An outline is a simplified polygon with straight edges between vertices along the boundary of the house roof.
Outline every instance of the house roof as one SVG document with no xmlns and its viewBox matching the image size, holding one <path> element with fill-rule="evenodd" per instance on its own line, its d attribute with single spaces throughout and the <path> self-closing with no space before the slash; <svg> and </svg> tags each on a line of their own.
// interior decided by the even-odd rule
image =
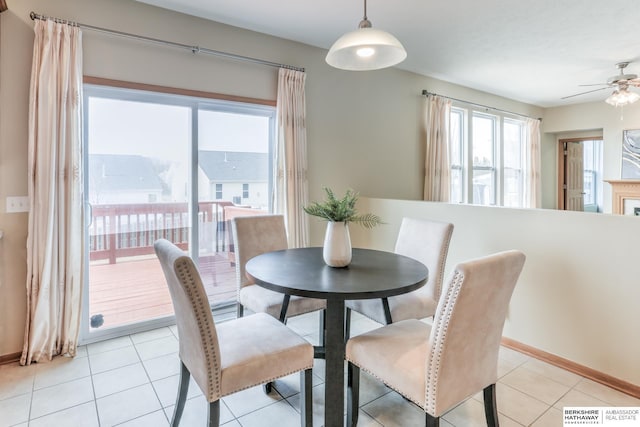
<svg viewBox="0 0 640 427">
<path fill-rule="evenodd" d="M 199 150 L 199 164 L 201 168 L 210 181 L 219 183 L 224 182 L 240 182 L 244 183 L 253 182 L 268 182 L 269 162 L 267 153 L 243 152 L 217 151 Z"/>
<path fill-rule="evenodd" d="M 152 158 L 136 155 L 96 154 L 91 154 L 89 157 L 89 184 L 90 192 L 113 191 L 160 191 L 164 188 L 158 174 L 158 170 L 154 166 Z"/>
</svg>

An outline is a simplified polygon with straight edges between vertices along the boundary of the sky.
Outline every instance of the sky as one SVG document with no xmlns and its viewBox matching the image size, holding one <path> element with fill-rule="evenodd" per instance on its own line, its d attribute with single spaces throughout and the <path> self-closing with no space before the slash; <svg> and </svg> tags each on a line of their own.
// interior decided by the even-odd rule
<svg viewBox="0 0 640 427">
<path fill-rule="evenodd" d="M 167 160 L 187 161 L 191 136 L 191 111 L 189 107 L 90 97 L 88 105 L 89 121 L 88 130 L 89 154 L 135 154 Z M 242 114 L 200 110 L 199 117 L 199 149 L 232 151 L 268 152 L 269 118 Z"/>
</svg>

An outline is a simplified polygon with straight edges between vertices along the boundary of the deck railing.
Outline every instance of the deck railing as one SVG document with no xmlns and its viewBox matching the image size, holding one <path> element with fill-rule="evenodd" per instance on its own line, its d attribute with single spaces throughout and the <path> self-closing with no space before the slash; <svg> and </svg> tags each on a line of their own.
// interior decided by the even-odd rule
<svg viewBox="0 0 640 427">
<path fill-rule="evenodd" d="M 143 204 L 119 204 L 97 205 L 91 206 L 91 219 L 89 245 L 90 261 L 108 260 L 110 264 L 116 263 L 117 258 L 154 254 L 153 244 L 156 239 L 165 238 L 183 249 L 188 249 L 190 222 L 187 203 L 145 203 Z M 198 219 L 199 241 L 205 245 L 209 245 L 217 251 L 219 247 L 219 241 L 226 231 L 223 219 L 223 207 L 233 203 L 224 201 L 211 201 L 198 203 Z"/>
</svg>

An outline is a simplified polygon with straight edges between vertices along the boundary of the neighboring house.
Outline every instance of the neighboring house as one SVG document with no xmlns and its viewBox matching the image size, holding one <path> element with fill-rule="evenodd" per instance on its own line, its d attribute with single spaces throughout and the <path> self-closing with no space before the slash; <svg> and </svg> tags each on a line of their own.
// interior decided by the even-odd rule
<svg viewBox="0 0 640 427">
<path fill-rule="evenodd" d="M 238 205 L 246 205 L 258 208 L 266 208 L 268 203 L 269 160 L 268 153 L 216 151 L 200 150 L 199 155 L 199 200 L 226 200 Z"/>
<path fill-rule="evenodd" d="M 163 183 L 159 177 L 158 171 L 151 158 L 135 155 L 94 154 L 89 156 L 89 202 L 95 205 L 134 203 L 153 203 L 162 201 Z"/>
</svg>

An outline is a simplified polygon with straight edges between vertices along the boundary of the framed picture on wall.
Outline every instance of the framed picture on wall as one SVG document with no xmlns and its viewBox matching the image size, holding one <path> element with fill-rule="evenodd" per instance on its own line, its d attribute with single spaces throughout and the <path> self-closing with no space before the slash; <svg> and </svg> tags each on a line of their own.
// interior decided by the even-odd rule
<svg viewBox="0 0 640 427">
<path fill-rule="evenodd" d="M 623 133 L 622 158 L 622 164 L 621 179 L 640 179 L 640 129 L 635 129 L 633 130 L 624 130 Z"/>
</svg>

